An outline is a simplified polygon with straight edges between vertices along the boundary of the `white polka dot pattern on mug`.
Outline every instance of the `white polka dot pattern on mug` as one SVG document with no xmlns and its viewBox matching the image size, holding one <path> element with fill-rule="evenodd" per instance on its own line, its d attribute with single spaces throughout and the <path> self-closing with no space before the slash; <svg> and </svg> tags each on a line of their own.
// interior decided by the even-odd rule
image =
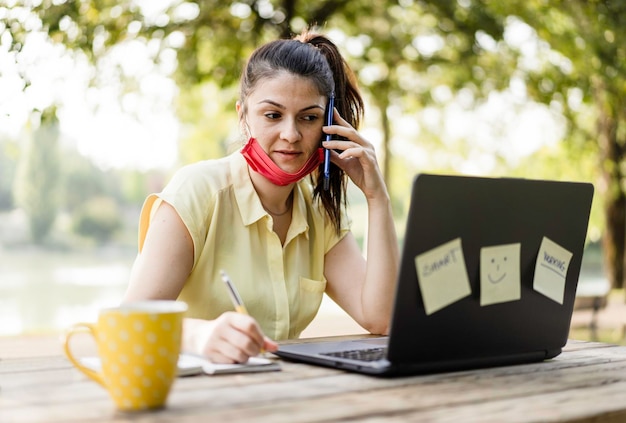
<svg viewBox="0 0 626 423">
<path fill-rule="evenodd" d="M 180 348 L 181 333 L 179 316 L 175 316 L 165 313 L 151 314 L 131 313 L 117 313 L 106 316 L 99 331 L 105 336 L 98 336 L 99 354 L 102 360 L 104 378 L 110 393 L 119 408 L 129 410 L 138 410 L 159 407 L 164 404 L 176 374 L 176 365 Z"/>
</svg>

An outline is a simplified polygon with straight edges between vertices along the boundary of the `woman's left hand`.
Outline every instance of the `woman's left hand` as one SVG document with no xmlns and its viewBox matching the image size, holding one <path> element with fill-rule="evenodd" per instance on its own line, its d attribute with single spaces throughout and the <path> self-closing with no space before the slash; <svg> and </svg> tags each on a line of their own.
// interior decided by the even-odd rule
<svg viewBox="0 0 626 423">
<path fill-rule="evenodd" d="M 367 199 L 372 199 L 384 192 L 386 195 L 386 189 L 384 181 L 378 165 L 375 150 L 372 144 L 360 135 L 358 131 L 351 126 L 347 121 L 343 119 L 335 108 L 334 115 L 334 125 L 324 127 L 323 132 L 327 134 L 336 135 L 346 138 L 348 140 L 332 140 L 323 142 L 323 147 L 331 150 L 331 161 L 341 168 L 350 178 L 363 192 Z M 334 151 L 338 149 L 341 153 Z"/>
</svg>

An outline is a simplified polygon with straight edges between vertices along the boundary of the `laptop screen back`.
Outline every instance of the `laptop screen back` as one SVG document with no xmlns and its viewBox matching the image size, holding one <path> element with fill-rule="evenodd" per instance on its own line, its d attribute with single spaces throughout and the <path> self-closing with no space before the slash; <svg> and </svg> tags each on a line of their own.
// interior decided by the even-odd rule
<svg viewBox="0 0 626 423">
<path fill-rule="evenodd" d="M 567 339 L 581 263 L 593 193 L 592 184 L 519 179 L 429 175 L 424 173 L 415 179 L 404 241 L 404 247 L 391 330 L 388 358 L 395 363 L 503 355 L 546 350 L 546 358 L 558 354 Z"/>
</svg>

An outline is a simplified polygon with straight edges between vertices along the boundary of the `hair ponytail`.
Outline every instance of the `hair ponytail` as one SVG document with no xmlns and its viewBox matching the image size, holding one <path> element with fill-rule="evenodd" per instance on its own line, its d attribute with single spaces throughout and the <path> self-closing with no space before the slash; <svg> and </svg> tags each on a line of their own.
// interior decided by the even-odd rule
<svg viewBox="0 0 626 423">
<path fill-rule="evenodd" d="M 339 51 L 336 45 L 325 36 L 305 30 L 294 39 L 313 45 L 318 49 L 326 59 L 332 73 L 334 83 L 335 107 L 343 118 L 354 128 L 358 128 L 363 117 L 364 107 L 363 101 L 358 89 L 355 76 Z M 341 222 L 341 208 L 346 202 L 347 180 L 342 169 L 331 163 L 330 170 L 329 190 L 323 190 L 323 172 L 318 172 L 317 179 L 314 190 L 314 198 L 319 197 L 324 207 L 335 226 L 336 231 L 340 232 Z"/>
<path fill-rule="evenodd" d="M 358 129 L 361 120 L 363 116 L 364 106 L 363 101 L 357 86 L 355 75 L 346 62 L 335 44 L 326 37 L 322 35 L 305 31 L 295 37 L 296 40 L 313 45 L 323 54 L 327 61 L 332 73 L 335 87 L 336 107 L 342 117 L 354 127 Z"/>
</svg>

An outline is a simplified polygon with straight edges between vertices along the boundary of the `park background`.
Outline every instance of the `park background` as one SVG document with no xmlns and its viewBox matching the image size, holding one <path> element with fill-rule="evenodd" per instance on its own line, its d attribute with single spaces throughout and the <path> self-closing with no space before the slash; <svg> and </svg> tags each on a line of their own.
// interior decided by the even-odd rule
<svg viewBox="0 0 626 423">
<path fill-rule="evenodd" d="M 219 0 L 3 0 L 0 4 L 0 335 L 56 332 L 78 321 L 94 320 L 100 307 L 116 304 L 123 294 L 137 247 L 136 235 L 139 210 L 146 195 L 160 190 L 176 168 L 195 161 L 223 156 L 241 142 L 235 111 L 238 78 L 246 57 L 258 44 L 314 27 L 334 39 L 355 71 L 366 101 L 366 119 L 360 131 L 375 144 L 392 198 L 399 234 L 402 239 L 412 177 L 419 172 L 518 177 L 592 182 L 596 187 L 580 285 L 612 288 L 610 298 L 623 304 L 626 201 L 624 177 L 626 147 L 626 46 L 618 41 L 626 38 L 626 4 L 620 1 L 546 0 L 419 0 L 377 1 Z M 310 334 L 320 334 L 331 325 L 333 330 L 359 330 L 327 299 Z M 356 237 L 364 243 L 366 212 L 363 197 L 352 189 L 349 198 Z M 603 341 L 622 342 L 620 331 L 601 333 Z M 588 336 L 582 330 L 575 337 Z"/>
</svg>

